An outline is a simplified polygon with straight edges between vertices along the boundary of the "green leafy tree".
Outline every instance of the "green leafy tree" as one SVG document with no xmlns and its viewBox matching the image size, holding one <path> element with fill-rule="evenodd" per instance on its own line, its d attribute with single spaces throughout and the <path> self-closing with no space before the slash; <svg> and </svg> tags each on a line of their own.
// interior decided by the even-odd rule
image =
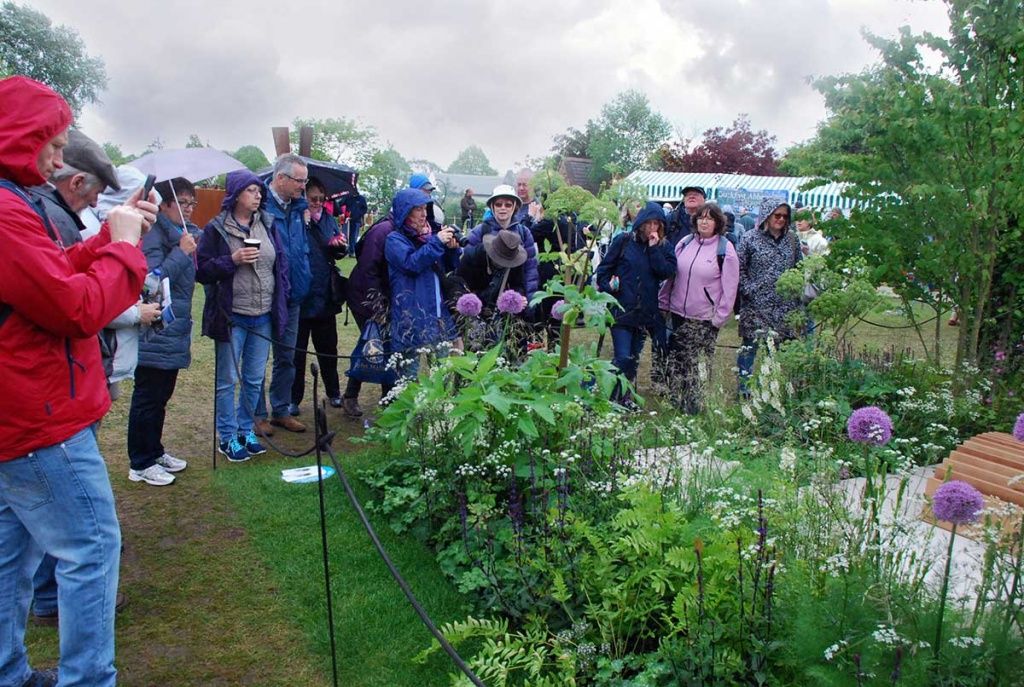
<svg viewBox="0 0 1024 687">
<path fill-rule="evenodd" d="M 298 150 L 299 132 L 302 127 L 309 126 L 314 130 L 310 158 L 346 164 L 360 170 L 369 166 L 380 147 L 379 141 L 376 131 L 371 127 L 362 125 L 355 119 L 343 118 L 309 119 L 297 118 L 293 121 L 290 137 L 293 149 Z"/>
<path fill-rule="evenodd" d="M 652 110 L 646 95 L 637 90 L 629 90 L 619 94 L 610 102 L 604 105 L 598 118 L 588 130 L 590 137 L 587 152 L 593 161 L 592 178 L 595 183 L 602 183 L 615 176 L 624 176 L 646 165 L 660 146 L 671 135 L 671 125 L 662 115 Z"/>
<path fill-rule="evenodd" d="M 448 167 L 448 173 L 492 176 L 497 175 L 497 171 L 489 165 L 489 161 L 486 155 L 480 147 L 475 145 L 470 145 L 459 153 L 456 158 Z"/>
<path fill-rule="evenodd" d="M 118 144 L 110 142 L 105 142 L 102 146 L 104 151 L 114 166 L 119 166 L 135 159 L 135 155 L 126 155 Z"/>
<path fill-rule="evenodd" d="M 961 314 L 956 362 L 978 363 L 982 326 L 993 314 L 992 294 L 1009 275 L 995 274 L 1000 252 L 1019 251 L 1021 232 L 1016 220 L 1024 209 L 1024 194 L 1019 180 L 1024 177 L 1024 54 L 1024 5 L 1018 0 L 997 0 L 987 3 L 945 0 L 950 23 L 949 37 L 913 34 L 906 27 L 892 40 L 867 35 L 867 40 L 880 52 L 881 62 L 861 73 L 820 79 L 815 86 L 824 94 L 830 117 L 820 128 L 816 140 L 798 149 L 792 165 L 852 184 L 849 193 L 869 206 L 842 229 L 839 255 L 846 249 L 864 256 L 876 277 L 889 283 L 905 300 L 928 299 L 938 309 L 950 301 Z"/>
<path fill-rule="evenodd" d="M 251 171 L 256 171 L 270 166 L 270 162 L 261 148 L 254 145 L 245 145 L 231 154 Z"/>
<path fill-rule="evenodd" d="M 100 92 L 107 86 L 107 76 L 102 58 L 88 55 L 85 45 L 76 31 L 63 25 L 54 26 L 49 18 L 36 10 L 8 1 L 0 5 L 0 73 L 25 75 L 47 84 L 65 98 L 77 117 L 84 105 L 98 101 Z"/>
<path fill-rule="evenodd" d="M 188 149 L 193 148 L 198 148 L 211 147 L 208 141 L 204 143 L 198 135 L 192 132 L 189 136 L 184 147 Z"/>
<path fill-rule="evenodd" d="M 390 143 L 388 147 L 373 153 L 370 163 L 360 175 L 359 183 L 361 192 L 366 196 L 369 206 L 379 213 L 386 213 L 397 190 L 405 184 L 411 172 L 411 166 L 395 148 Z"/>
</svg>

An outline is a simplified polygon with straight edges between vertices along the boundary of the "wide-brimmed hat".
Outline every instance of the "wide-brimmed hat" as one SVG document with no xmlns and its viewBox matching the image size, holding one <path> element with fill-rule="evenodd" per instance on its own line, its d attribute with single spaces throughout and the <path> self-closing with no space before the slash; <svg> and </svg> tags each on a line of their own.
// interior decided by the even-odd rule
<svg viewBox="0 0 1024 687">
<path fill-rule="evenodd" d="M 499 198 L 508 198 L 514 200 L 516 204 L 516 210 L 518 210 L 522 202 L 511 185 L 503 184 L 495 187 L 487 201 L 486 205 L 490 207 L 493 201 Z"/>
<path fill-rule="evenodd" d="M 522 244 L 522 240 L 518 232 L 507 230 L 501 230 L 495 233 L 486 234 L 483 239 L 484 250 L 492 261 L 500 267 L 513 268 L 521 265 L 527 260 L 527 253 Z"/>
</svg>

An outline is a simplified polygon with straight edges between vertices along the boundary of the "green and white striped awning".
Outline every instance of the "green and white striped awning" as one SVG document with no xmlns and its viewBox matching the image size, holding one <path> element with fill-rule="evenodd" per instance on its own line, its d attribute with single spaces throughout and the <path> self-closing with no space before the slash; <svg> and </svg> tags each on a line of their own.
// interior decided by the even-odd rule
<svg viewBox="0 0 1024 687">
<path fill-rule="evenodd" d="M 798 202 L 805 206 L 824 209 L 837 207 L 847 211 L 857 205 L 853 199 L 842 196 L 846 184 L 832 183 L 803 191 L 799 189 L 810 181 L 810 177 L 761 176 L 713 173 L 677 173 L 638 170 L 629 175 L 627 179 L 646 187 L 649 200 L 660 202 L 679 202 L 683 188 L 689 186 L 699 186 L 705 189 L 708 200 L 718 200 L 720 189 L 745 191 L 750 197 L 757 197 L 762 190 L 767 195 L 778 195 L 785 191 L 788 202 L 794 204 Z M 727 192 L 722 195 L 733 195 Z"/>
</svg>

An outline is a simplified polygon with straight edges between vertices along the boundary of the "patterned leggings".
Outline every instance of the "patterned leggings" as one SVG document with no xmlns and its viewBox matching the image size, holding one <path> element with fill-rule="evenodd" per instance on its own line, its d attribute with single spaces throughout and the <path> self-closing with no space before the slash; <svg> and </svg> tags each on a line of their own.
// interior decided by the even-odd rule
<svg viewBox="0 0 1024 687">
<path fill-rule="evenodd" d="M 703 408 L 703 384 L 710 376 L 718 330 L 710 321 L 685 318 L 672 314 L 673 331 L 669 344 L 669 397 L 673 404 L 685 413 L 697 415 Z"/>
</svg>

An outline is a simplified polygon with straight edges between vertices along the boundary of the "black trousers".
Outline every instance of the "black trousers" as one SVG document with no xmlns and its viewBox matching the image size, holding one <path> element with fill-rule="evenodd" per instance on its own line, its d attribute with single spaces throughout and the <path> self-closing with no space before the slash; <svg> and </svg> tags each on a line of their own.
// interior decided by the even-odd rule
<svg viewBox="0 0 1024 687">
<path fill-rule="evenodd" d="M 153 465 L 165 452 L 162 439 L 167 404 L 173 394 L 179 370 L 168 370 L 140 366 L 135 369 L 135 380 L 128 420 L 127 447 L 131 469 L 143 470 Z"/>
<path fill-rule="evenodd" d="M 317 356 L 317 361 L 324 387 L 324 392 L 329 399 L 340 396 L 338 369 L 337 354 L 338 342 L 336 315 L 320 318 L 300 318 L 298 328 L 294 361 L 296 372 L 291 391 L 291 402 L 296 405 L 300 404 L 304 395 L 306 375 L 306 351 L 311 337 Z"/>
</svg>

